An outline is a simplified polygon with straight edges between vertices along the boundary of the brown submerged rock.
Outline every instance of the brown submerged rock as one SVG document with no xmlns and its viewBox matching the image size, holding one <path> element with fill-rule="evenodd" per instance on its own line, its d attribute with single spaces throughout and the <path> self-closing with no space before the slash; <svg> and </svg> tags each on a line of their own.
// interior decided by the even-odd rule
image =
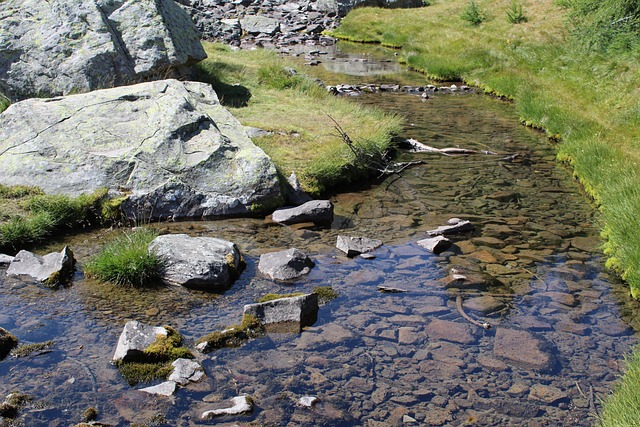
<svg viewBox="0 0 640 427">
<path fill-rule="evenodd" d="M 548 343 L 540 338 L 536 337 L 533 333 L 527 331 L 505 328 L 497 328 L 494 344 L 494 352 L 495 356 L 505 359 L 507 363 L 515 366 L 521 369 L 530 370 L 541 372 L 549 372 L 555 369 L 556 362 L 554 357 L 549 351 L 550 347 Z"/>
</svg>

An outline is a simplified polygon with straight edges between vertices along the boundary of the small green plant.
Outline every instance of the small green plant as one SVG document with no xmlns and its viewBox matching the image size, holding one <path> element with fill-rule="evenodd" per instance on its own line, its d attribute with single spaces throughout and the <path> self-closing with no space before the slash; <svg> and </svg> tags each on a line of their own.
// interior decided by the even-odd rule
<svg viewBox="0 0 640 427">
<path fill-rule="evenodd" d="M 463 11 L 461 18 L 469 23 L 474 26 L 478 26 L 487 19 L 486 15 L 479 7 L 475 0 L 470 0 L 469 2 Z"/>
<path fill-rule="evenodd" d="M 512 24 L 517 24 L 527 22 L 528 18 L 525 16 L 523 2 L 519 0 L 513 0 L 511 3 L 509 8 L 506 13 L 508 22 Z"/>
<path fill-rule="evenodd" d="M 151 242 L 157 235 L 157 231 L 147 228 L 136 228 L 133 232 L 125 233 L 106 245 L 97 256 L 85 266 L 85 275 L 104 282 L 109 282 L 119 286 L 144 287 L 159 284 L 161 280 L 165 264 L 159 256 L 149 252 L 148 247 Z"/>
</svg>

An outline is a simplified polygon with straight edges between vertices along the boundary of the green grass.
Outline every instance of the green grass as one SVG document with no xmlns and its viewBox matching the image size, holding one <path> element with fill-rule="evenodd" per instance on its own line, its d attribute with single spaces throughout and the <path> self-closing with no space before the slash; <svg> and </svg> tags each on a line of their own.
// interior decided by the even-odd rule
<svg viewBox="0 0 640 427">
<path fill-rule="evenodd" d="M 295 66 L 279 58 L 274 52 L 266 50 L 234 51 L 221 45 L 204 43 L 209 58 L 197 65 L 199 80 L 211 83 L 222 101 L 243 124 L 260 128 L 272 132 L 269 136 L 259 137 L 254 141 L 270 156 L 281 174 L 286 177 L 295 171 L 304 189 L 311 193 L 318 194 L 334 186 L 367 176 L 371 172 L 361 165 L 356 164 L 354 156 L 335 131 L 334 125 L 329 116 L 333 117 L 358 144 L 370 154 L 380 154 L 390 147 L 391 137 L 401 130 L 402 119 L 331 95 L 314 80 L 294 71 Z"/>
<path fill-rule="evenodd" d="M 571 165 L 577 177 L 600 209 L 608 266 L 616 271 L 627 281 L 634 296 L 640 298 L 640 234 L 633 230 L 640 229 L 640 176 L 638 170 L 640 155 L 640 64 L 637 60 L 637 50 L 629 47 L 625 50 L 615 49 L 586 49 L 576 35 L 582 27 L 569 25 L 575 10 L 565 6 L 591 2 L 591 6 L 604 5 L 594 13 L 606 15 L 615 5 L 624 4 L 632 9 L 637 2 L 578 0 L 563 2 L 544 0 L 526 3 L 526 21 L 515 26 L 502 17 L 512 10 L 512 0 L 478 0 L 478 8 L 492 12 L 481 26 L 472 26 L 459 19 L 469 0 L 440 1 L 428 8 L 405 10 L 388 10 L 373 8 L 355 8 L 332 34 L 348 40 L 392 44 L 405 39 L 398 57 L 411 67 L 434 77 L 445 79 L 458 78 L 492 93 L 511 99 L 523 122 L 545 130 L 550 137 L 562 141 L 558 146 L 558 159 Z"/>
<path fill-rule="evenodd" d="M 165 261 L 156 255 L 149 252 L 148 246 L 158 234 L 153 230 L 148 228 L 137 228 L 132 232 L 126 232 L 105 245 L 97 256 L 87 263 L 84 269 L 86 275 L 99 281 L 112 283 L 118 286 L 144 287 L 160 284 Z"/>
<path fill-rule="evenodd" d="M 102 205 L 106 197 L 106 190 L 102 190 L 90 195 L 82 195 L 76 198 L 60 195 L 45 195 L 37 188 L 22 186 L 8 186 L 0 185 L 0 251 L 8 251 L 15 252 L 19 249 L 42 241 L 47 237 L 62 230 L 92 226 L 101 222 Z"/>
<path fill-rule="evenodd" d="M 599 418 L 598 427 L 631 427 L 640 425 L 640 393 L 638 392 L 640 385 L 640 349 L 636 349 L 626 360 L 627 364 L 627 369 L 625 374 L 618 383 L 615 388 L 613 393 L 604 400 L 602 412 Z"/>
</svg>

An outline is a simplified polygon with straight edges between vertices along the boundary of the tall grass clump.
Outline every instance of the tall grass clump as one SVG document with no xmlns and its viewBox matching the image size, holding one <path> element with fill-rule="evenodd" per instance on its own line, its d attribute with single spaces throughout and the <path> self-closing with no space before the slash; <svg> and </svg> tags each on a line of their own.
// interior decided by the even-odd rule
<svg viewBox="0 0 640 427">
<path fill-rule="evenodd" d="M 640 393 L 637 392 L 640 388 L 640 351 L 637 347 L 626 359 L 627 369 L 625 374 L 620 380 L 615 387 L 612 394 L 606 397 L 603 403 L 602 412 L 599 417 L 597 427 L 614 427 L 637 426 L 640 424 Z"/>
<path fill-rule="evenodd" d="M 475 0 L 470 0 L 464 9 L 461 15 L 461 19 L 465 20 L 474 26 L 478 26 L 487 19 L 486 14 L 482 11 L 478 5 Z"/>
<path fill-rule="evenodd" d="M 158 234 L 154 230 L 147 228 L 136 228 L 131 232 L 125 233 L 105 245 L 97 256 L 86 265 L 84 271 L 87 276 L 103 282 L 108 282 L 118 286 L 145 287 L 160 284 L 165 263 L 159 256 L 149 252 L 148 246 Z"/>
<path fill-rule="evenodd" d="M 507 15 L 507 21 L 512 24 L 518 24 L 523 23 L 529 21 L 524 12 L 524 6 L 522 0 L 513 0 L 510 5 L 506 13 Z"/>
<path fill-rule="evenodd" d="M 599 51 L 622 52 L 632 52 L 636 55 L 640 54 L 640 3 L 636 0 L 573 0 L 569 4 L 572 11 L 570 16 L 575 26 L 575 32 L 580 40 L 587 49 Z"/>
</svg>

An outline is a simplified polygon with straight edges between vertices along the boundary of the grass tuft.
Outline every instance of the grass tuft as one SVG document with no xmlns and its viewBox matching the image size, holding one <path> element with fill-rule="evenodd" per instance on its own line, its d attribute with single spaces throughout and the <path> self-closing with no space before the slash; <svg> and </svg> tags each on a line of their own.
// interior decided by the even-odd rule
<svg viewBox="0 0 640 427">
<path fill-rule="evenodd" d="M 640 349 L 636 348 L 626 359 L 627 367 L 626 373 L 617 384 L 612 394 L 606 397 L 603 403 L 602 412 L 599 417 L 598 423 L 598 427 L 612 427 L 637 426 L 640 419 L 640 393 L 637 392 L 640 387 Z"/>
<path fill-rule="evenodd" d="M 100 253 L 86 265 L 84 271 L 87 276 L 103 282 L 109 282 L 119 286 L 144 287 L 156 285 L 161 282 L 165 262 L 158 256 L 149 252 L 148 247 L 151 242 L 157 235 L 157 231 L 147 228 L 137 228 L 132 232 L 123 234 L 104 246 Z"/>
</svg>

